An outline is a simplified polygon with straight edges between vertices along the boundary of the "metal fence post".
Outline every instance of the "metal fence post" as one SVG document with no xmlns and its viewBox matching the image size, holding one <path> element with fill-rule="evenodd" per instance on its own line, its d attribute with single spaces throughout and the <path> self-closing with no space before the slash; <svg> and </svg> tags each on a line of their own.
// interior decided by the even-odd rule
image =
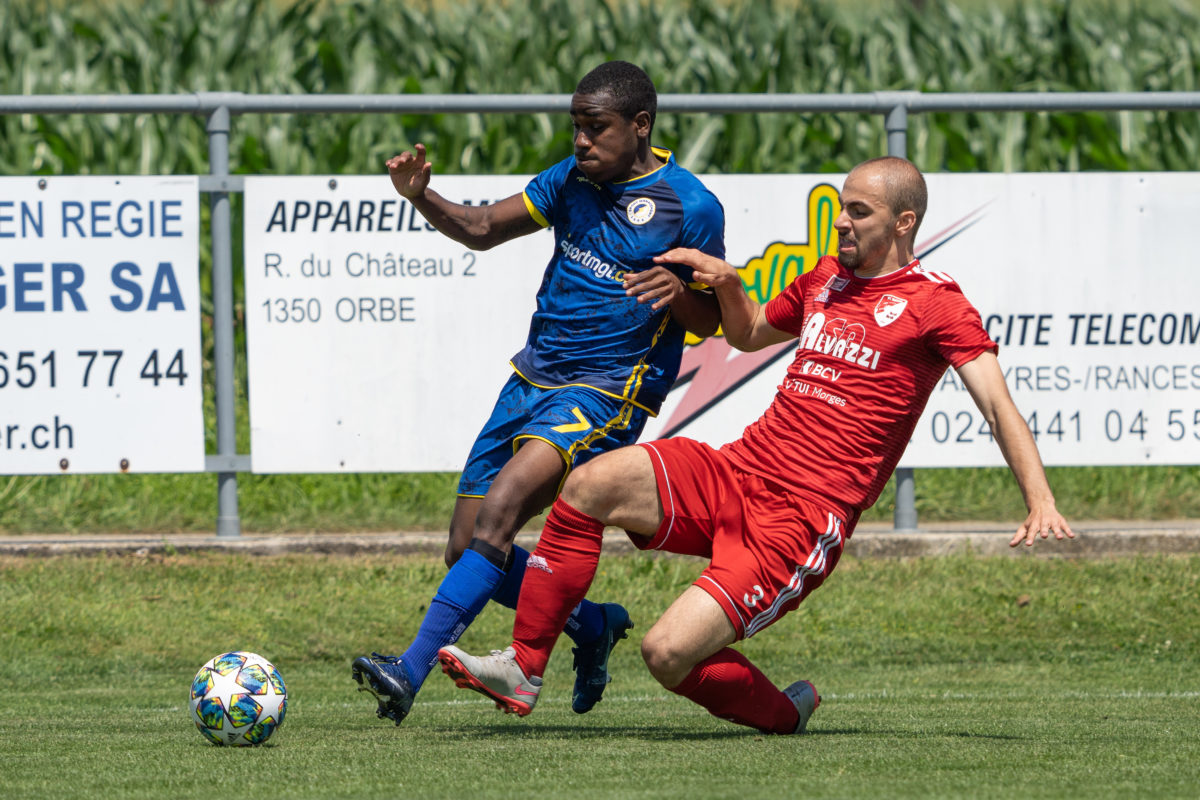
<svg viewBox="0 0 1200 800">
<path fill-rule="evenodd" d="M 915 506 L 915 477 L 913 468 L 897 468 L 894 475 L 895 487 L 894 530 L 916 530 L 918 521 Z M 885 119 L 888 155 L 906 158 L 907 148 L 907 126 L 908 110 L 906 105 L 899 103 L 887 112 Z"/>
<path fill-rule="evenodd" d="M 236 454 L 236 439 L 232 247 L 230 202 L 227 191 L 210 191 L 212 264 L 216 426 L 218 455 L 233 458 Z M 210 173 L 213 177 L 226 177 L 229 173 L 229 136 L 231 115 L 228 106 L 220 105 L 209 113 L 207 121 Z M 221 471 L 217 473 L 218 489 L 217 536 L 232 537 L 240 536 L 237 475 L 234 471 Z"/>
<path fill-rule="evenodd" d="M 885 115 L 885 128 L 887 139 L 887 147 L 888 155 L 907 158 L 907 129 L 908 109 L 905 104 L 901 103 L 891 108 Z"/>
</svg>

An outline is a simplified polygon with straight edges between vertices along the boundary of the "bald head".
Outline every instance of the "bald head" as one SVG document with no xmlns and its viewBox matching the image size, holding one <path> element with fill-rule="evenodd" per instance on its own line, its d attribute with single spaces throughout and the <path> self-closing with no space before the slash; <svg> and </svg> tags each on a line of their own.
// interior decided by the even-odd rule
<svg viewBox="0 0 1200 800">
<path fill-rule="evenodd" d="M 925 180 L 920 171 L 908 160 L 892 156 L 885 156 L 864 161 L 852 169 L 851 175 L 858 173 L 863 176 L 871 175 L 881 180 L 884 188 L 885 198 L 893 215 L 897 216 L 905 211 L 911 211 L 915 216 L 916 220 L 911 232 L 914 240 L 926 210 L 928 197 Z"/>
</svg>

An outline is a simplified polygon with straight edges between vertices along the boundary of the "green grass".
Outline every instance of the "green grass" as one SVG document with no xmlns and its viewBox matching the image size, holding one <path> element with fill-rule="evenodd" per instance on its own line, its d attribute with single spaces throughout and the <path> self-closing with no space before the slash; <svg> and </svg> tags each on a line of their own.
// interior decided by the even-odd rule
<svg viewBox="0 0 1200 800">
<path fill-rule="evenodd" d="M 0 533 L 212 532 L 215 526 L 217 481 L 214 475 L 168 475 L 0 476 Z M 457 485 L 457 473 L 424 474 L 288 475 L 239 475 L 239 514 L 245 532 L 442 531 L 448 527 Z M 1167 520 L 1200 518 L 1200 467 L 1158 467 L 1049 468 L 1048 475 L 1060 509 L 1074 522 L 1102 520 Z M 1024 506 L 1015 482 L 1006 468 L 916 470 L 915 487 L 919 523 L 977 520 L 1019 523 L 1024 517 Z M 894 511 L 894 481 L 886 488 L 878 503 L 863 515 L 865 521 L 891 521 Z M 535 517 L 526 528 L 539 531 L 544 517 Z"/>
<path fill-rule="evenodd" d="M 2 560 L 0 659 L 0 789 L 16 797 L 503 797 L 574 796 L 585 797 L 1193 797 L 1200 782 L 1200 622 L 1194 603 L 1200 591 L 1200 556 L 1087 560 L 960 557 L 899 561 L 845 559 L 832 579 L 797 612 L 742 647 L 779 684 L 808 676 L 825 696 L 805 738 L 770 737 L 717 720 L 651 681 L 635 646 L 657 614 L 699 571 L 694 559 L 606 556 L 592 595 L 627 603 L 639 625 L 612 657 L 616 679 L 596 711 L 581 717 L 569 712 L 569 651 L 564 640 L 551 663 L 542 702 L 527 720 L 505 717 L 476 695 L 456 690 L 441 674 L 432 675 L 410 717 L 399 729 L 375 719 L 369 697 L 356 693 L 348 675 L 350 658 L 373 649 L 397 649 L 409 639 L 443 570 L 438 560 L 424 558 L 288 556 L 257 558 L 215 554 Z M 287 722 L 265 748 L 226 751 L 207 744 L 188 722 L 185 697 L 193 673 L 208 657 L 236 647 L 271 657 L 287 680 L 291 703 Z M 462 640 L 469 651 L 507 642 L 512 612 L 488 607 Z"/>
</svg>

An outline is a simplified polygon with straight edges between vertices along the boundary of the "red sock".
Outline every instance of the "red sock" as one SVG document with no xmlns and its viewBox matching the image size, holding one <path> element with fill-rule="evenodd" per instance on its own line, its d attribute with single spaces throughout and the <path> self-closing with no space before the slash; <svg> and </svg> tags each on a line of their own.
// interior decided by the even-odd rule
<svg viewBox="0 0 1200 800">
<path fill-rule="evenodd" d="M 724 648 L 697 665 L 680 684 L 670 691 L 687 698 L 707 709 L 714 716 L 770 733 L 791 734 L 799 721 L 795 704 L 740 652 L 730 648 Z"/>
<path fill-rule="evenodd" d="M 517 662 L 529 677 L 543 675 L 552 650 L 571 612 L 585 596 L 594 577 L 601 550 L 604 523 L 578 511 L 559 498 L 552 508 L 538 543 L 528 559 L 517 605 L 513 634 Z"/>
</svg>

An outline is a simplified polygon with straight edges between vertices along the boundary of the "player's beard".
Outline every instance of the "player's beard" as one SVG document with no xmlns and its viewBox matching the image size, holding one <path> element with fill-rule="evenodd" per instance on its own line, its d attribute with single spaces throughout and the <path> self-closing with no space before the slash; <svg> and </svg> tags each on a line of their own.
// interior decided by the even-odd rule
<svg viewBox="0 0 1200 800">
<path fill-rule="evenodd" d="M 862 262 L 862 255 L 861 243 L 856 240 L 854 252 L 846 253 L 838 251 L 837 256 L 839 263 L 847 269 L 852 271 L 860 266 Z"/>
<path fill-rule="evenodd" d="M 840 265 L 852 271 L 862 268 L 865 264 L 874 263 L 875 259 L 879 259 L 881 263 L 886 256 L 890 243 L 885 232 L 878 232 L 862 237 L 857 237 L 852 239 L 854 247 L 852 252 L 844 253 L 839 249 L 837 255 Z"/>
</svg>

